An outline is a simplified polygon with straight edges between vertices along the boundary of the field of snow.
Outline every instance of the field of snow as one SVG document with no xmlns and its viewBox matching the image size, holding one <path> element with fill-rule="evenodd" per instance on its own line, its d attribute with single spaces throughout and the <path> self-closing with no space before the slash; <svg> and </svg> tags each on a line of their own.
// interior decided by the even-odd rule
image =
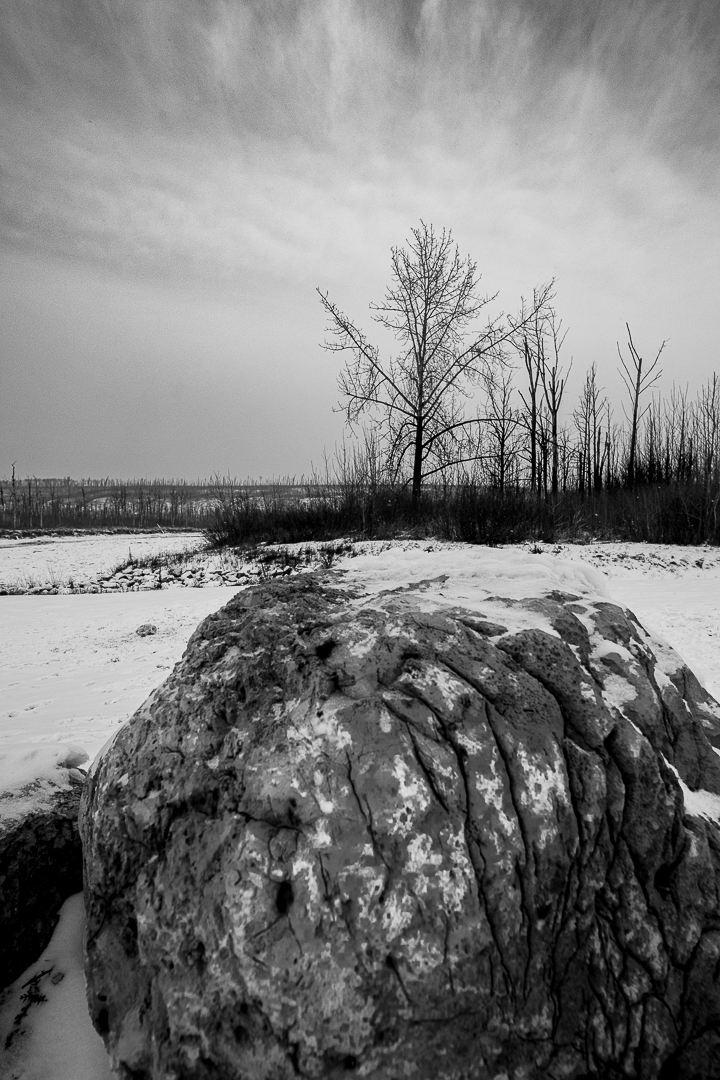
<svg viewBox="0 0 720 1080">
<path fill-rule="evenodd" d="M 0 596 L 0 791 L 15 791 L 33 775 L 57 775 L 58 761 L 80 761 L 83 748 L 90 759 L 180 659 L 188 638 L 198 622 L 238 592 L 234 585 L 107 594 Z M 607 597 L 630 608 L 648 628 L 674 646 L 712 694 L 720 699 L 720 552 L 716 549 L 623 544 L 527 545 L 490 549 L 435 542 L 363 543 L 334 563 L 340 583 L 361 584 L 372 592 L 415 584 L 434 598 L 488 609 L 493 596 L 533 597 L 554 589 Z M 47 951 L 0 999 L 0 1075 L 9 1080 L 107 1080 L 105 1055 L 84 1009 L 81 966 L 82 902 L 72 897 Z M 0 543 L 0 581 L 47 578 L 50 567 L 55 579 L 94 574 L 117 565 L 131 550 L 134 557 L 201 544 L 196 533 L 185 536 L 105 536 Z M 47 1001 L 28 1009 L 11 1052 L 2 1049 L 9 1025 L 21 1009 L 22 986 L 37 974 Z M 136 630 L 148 622 L 158 628 L 154 634 L 140 637 Z M 64 977 L 55 984 L 51 976 L 60 970 Z"/>
<path fill-rule="evenodd" d="M 203 538 L 198 532 L 170 533 L 158 533 L 149 534 L 126 534 L 53 536 L 18 539 L 0 538 L 0 589 L 26 586 L 88 581 L 105 572 L 111 571 L 130 558 L 139 559 L 166 552 L 171 553 L 194 550 L 205 545 Z"/>
</svg>

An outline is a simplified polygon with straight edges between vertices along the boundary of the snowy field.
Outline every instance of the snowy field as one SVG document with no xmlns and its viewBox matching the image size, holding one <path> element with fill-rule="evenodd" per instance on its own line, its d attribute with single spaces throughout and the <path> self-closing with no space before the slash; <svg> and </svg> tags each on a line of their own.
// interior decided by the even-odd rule
<svg viewBox="0 0 720 1080">
<path fill-rule="evenodd" d="M 179 660 L 189 636 L 201 619 L 227 602 L 238 591 L 234 585 L 124 593 L 41 596 L 0 596 L 0 791 L 15 791 L 35 775 L 58 776 L 57 762 L 90 760 Z M 712 694 L 720 699 L 720 552 L 716 549 L 623 544 L 531 545 L 490 549 L 443 543 L 362 543 L 334 564 L 340 582 L 361 584 L 372 592 L 417 583 L 434 597 L 490 611 L 493 596 L 538 596 L 553 589 L 607 597 L 631 609 L 648 628 L 674 646 Z M 78 897 L 67 902 L 56 934 L 45 953 L 0 999 L 0 1075 L 6 1080 L 105 1080 L 109 1075 L 102 1047 L 84 1010 L 81 947 L 83 908 Z M 134 557 L 201 544 L 198 534 L 183 536 L 104 536 L 36 541 L 0 541 L 0 581 L 78 577 L 113 568 L 132 551 Z M 20 1008 L 21 986 L 36 974 L 46 1002 L 28 1010 L 19 1034 L 8 1051 L 3 1050 L 6 1034 Z M 157 633 L 142 637 L 135 632 L 143 624 L 154 624 Z"/>
<path fill-rule="evenodd" d="M 205 545 L 203 537 L 198 532 L 175 533 L 158 533 L 149 534 L 120 534 L 87 536 L 37 537 L 25 539 L 0 539 L 0 589 L 20 585 L 26 586 L 72 582 L 81 583 L 95 578 L 104 572 L 110 572 L 130 558 L 138 559 L 166 552 L 170 553 L 194 550 Z"/>
</svg>

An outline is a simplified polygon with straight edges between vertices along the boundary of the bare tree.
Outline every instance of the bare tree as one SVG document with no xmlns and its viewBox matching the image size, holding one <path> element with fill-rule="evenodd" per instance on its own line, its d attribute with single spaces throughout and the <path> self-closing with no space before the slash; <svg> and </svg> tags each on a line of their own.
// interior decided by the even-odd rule
<svg viewBox="0 0 720 1080">
<path fill-rule="evenodd" d="M 514 337 L 513 344 L 522 357 L 528 381 L 527 390 L 527 398 L 521 391 L 520 396 L 525 408 L 525 425 L 527 429 L 529 441 L 528 449 L 530 468 L 530 487 L 533 492 L 538 490 L 538 443 L 541 375 L 545 361 L 545 345 L 542 313 L 537 309 L 535 317 L 523 333 Z"/>
<path fill-rule="evenodd" d="M 13 530 L 17 529 L 17 513 L 18 499 L 17 490 L 16 467 L 16 462 L 12 462 L 11 489 L 11 495 L 13 518 Z"/>
<path fill-rule="evenodd" d="M 691 457 L 688 451 L 692 443 L 693 404 L 687 400 L 688 388 L 677 388 L 673 382 L 670 400 L 664 405 L 664 469 L 666 482 L 672 480 L 681 481 L 689 479 L 690 473 L 689 465 Z"/>
<path fill-rule="evenodd" d="M 714 372 L 711 379 L 702 387 L 698 396 L 696 411 L 699 442 L 702 454 L 702 476 L 707 489 L 714 472 L 717 468 L 717 457 L 720 428 L 720 384 L 717 373 Z"/>
<path fill-rule="evenodd" d="M 492 481 L 502 494 L 504 491 L 516 456 L 517 448 L 516 430 L 521 419 L 517 409 L 512 405 L 512 377 L 508 371 L 502 371 L 498 377 L 489 381 L 487 385 L 487 407 L 485 420 L 491 449 L 490 456 Z"/>
<path fill-rule="evenodd" d="M 600 490 L 602 486 L 602 474 L 609 448 L 609 437 L 610 415 L 607 399 L 601 398 L 602 388 L 598 386 L 596 365 L 594 361 L 586 375 L 581 392 L 579 405 L 573 413 L 573 418 L 579 438 L 578 453 L 578 485 L 580 491 Z M 603 447 L 602 418 L 603 411 L 607 414 L 607 427 Z"/>
<path fill-rule="evenodd" d="M 567 332 L 562 330 L 562 323 L 558 320 L 554 310 L 548 306 L 546 320 L 547 330 L 551 346 L 551 359 L 543 353 L 543 362 L 540 370 L 546 407 L 548 414 L 551 463 L 551 489 L 553 496 L 558 495 L 559 463 L 558 417 L 569 371 L 563 372 L 560 363 L 560 353 Z"/>
<path fill-rule="evenodd" d="M 471 328 L 495 296 L 479 296 L 476 264 L 468 258 L 462 259 L 449 231 L 437 232 L 423 221 L 413 231 L 406 248 L 391 249 L 392 280 L 382 304 L 371 305 L 374 321 L 393 333 L 400 346 L 397 356 L 382 360 L 378 348 L 368 341 L 362 331 L 319 289 L 320 298 L 329 319 L 327 349 L 348 354 L 338 382 L 348 422 L 354 425 L 364 413 L 376 415 L 385 443 L 387 461 L 396 477 L 410 471 L 414 501 L 418 500 L 424 478 L 471 460 L 481 416 L 467 418 L 464 408 L 474 386 L 493 379 L 506 362 L 505 350 L 511 334 L 519 331 L 534 316 L 534 308 L 508 327 L 501 317 L 489 320 L 480 332 Z M 551 293 L 551 283 L 536 292 L 536 303 L 545 305 Z"/>
<path fill-rule="evenodd" d="M 626 323 L 628 338 L 629 360 L 624 359 L 618 342 L 617 347 L 622 367 L 620 373 L 630 397 L 630 416 L 626 410 L 625 414 L 630 424 L 630 441 L 627 464 L 626 481 L 629 487 L 634 486 L 635 480 L 638 432 L 639 424 L 645 410 L 640 411 L 640 399 L 642 394 L 656 384 L 662 374 L 662 369 L 656 370 L 666 342 L 662 342 L 653 362 L 647 370 L 643 373 L 643 361 L 634 344 L 628 323 Z"/>
<path fill-rule="evenodd" d="M 521 329 L 512 335 L 512 343 L 516 351 L 522 358 L 527 378 L 527 390 L 519 394 L 524 407 L 523 423 L 528 433 L 528 453 L 530 468 L 530 489 L 547 493 L 549 469 L 551 493 L 557 494 L 559 485 L 559 413 L 568 373 L 561 370 L 560 353 L 566 335 L 551 303 L 551 296 L 539 297 L 537 291 L 534 295 L 530 318 L 526 317 L 524 300 L 521 315 Z"/>
</svg>

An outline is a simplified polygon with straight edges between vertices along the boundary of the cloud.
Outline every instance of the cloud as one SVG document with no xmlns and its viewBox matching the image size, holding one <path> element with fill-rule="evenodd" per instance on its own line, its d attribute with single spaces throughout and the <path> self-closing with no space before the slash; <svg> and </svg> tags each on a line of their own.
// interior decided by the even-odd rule
<svg viewBox="0 0 720 1080">
<path fill-rule="evenodd" d="M 253 334 L 260 325 L 277 326 L 293 312 L 297 352 L 308 370 L 317 363 L 318 320 L 314 288 L 321 285 L 353 314 L 384 292 L 389 246 L 401 243 L 419 217 L 453 229 L 462 249 L 478 260 L 486 284 L 508 307 L 552 275 L 560 277 L 560 304 L 579 352 L 589 359 L 613 344 L 627 317 L 653 341 L 666 335 L 707 357 L 713 339 L 708 312 L 715 299 L 720 241 L 720 9 L 715 0 L 409 0 L 83 0 L 17 0 L 0 11 L 0 243 L 30 259 L 71 261 L 98 275 L 119 276 L 149 291 L 174 286 L 237 306 Z M 159 368 L 172 361 L 158 336 L 147 347 Z M 262 338 L 268 355 L 283 356 L 288 342 L 278 333 L 276 344 Z"/>
</svg>

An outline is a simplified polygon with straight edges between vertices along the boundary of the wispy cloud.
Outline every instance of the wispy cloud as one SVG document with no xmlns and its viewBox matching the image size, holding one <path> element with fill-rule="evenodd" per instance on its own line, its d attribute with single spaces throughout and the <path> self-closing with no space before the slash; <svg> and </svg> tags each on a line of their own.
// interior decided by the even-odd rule
<svg viewBox="0 0 720 1080">
<path fill-rule="evenodd" d="M 696 352 L 712 339 L 697 335 L 720 255 L 720 7 L 715 0 L 365 0 L 64 0 L 15 0 L 0 12 L 0 241 L 6 249 L 65 259 L 148 283 L 184 282 L 186 287 L 235 293 L 241 303 L 272 320 L 286 298 L 313 304 L 313 286 L 344 286 L 349 304 L 384 281 L 386 254 L 421 216 L 452 229 L 497 286 L 514 296 L 555 274 L 560 280 L 569 323 L 585 327 L 581 347 L 622 313 L 650 327 L 663 315 L 662 335 L 685 339 L 691 322 Z M 305 350 L 316 347 L 317 324 L 308 321 Z"/>
<path fill-rule="evenodd" d="M 663 163 L 662 199 L 668 199 L 668 169 L 676 174 L 678 188 L 716 194 L 720 128 L 719 17 L 715 4 L 479 3 L 433 0 L 422 3 L 264 3 L 70 2 L 55 6 L 29 0 L 5 10 L 3 55 L 3 228 L 5 240 L 148 269 L 174 259 L 199 273 L 232 272 L 255 239 L 272 243 L 274 213 L 264 204 L 274 194 L 286 203 L 277 207 L 279 256 L 288 237 L 288 199 L 303 214 L 321 219 L 325 200 L 345 200 L 355 177 L 360 184 L 382 162 L 396 185 L 410 187 L 448 159 L 473 176 L 467 204 L 498 188 L 542 194 L 550 188 L 598 193 L 620 221 L 657 211 L 647 174 Z M 459 184 L 446 169 L 450 197 Z"/>
</svg>

